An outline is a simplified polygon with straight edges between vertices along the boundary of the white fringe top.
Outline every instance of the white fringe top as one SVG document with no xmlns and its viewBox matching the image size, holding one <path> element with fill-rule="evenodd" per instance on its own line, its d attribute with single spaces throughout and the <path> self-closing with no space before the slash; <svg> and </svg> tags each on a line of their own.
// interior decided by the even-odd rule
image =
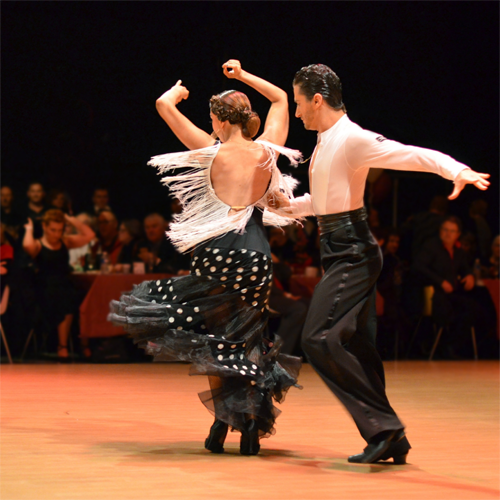
<svg viewBox="0 0 500 500">
<path fill-rule="evenodd" d="M 262 146 L 268 154 L 268 159 L 256 167 L 270 169 L 272 173 L 268 189 L 261 199 L 241 210 L 230 213 L 231 207 L 218 198 L 211 184 L 211 167 L 220 147 L 219 141 L 210 147 L 189 151 L 161 155 L 153 157 L 148 164 L 157 167 L 159 174 L 184 169 L 176 175 L 163 177 L 161 182 L 169 187 L 173 195 L 178 198 L 183 207 L 182 213 L 174 215 L 174 220 L 166 234 L 180 252 L 186 253 L 204 241 L 220 236 L 232 231 L 243 233 L 255 207 L 261 208 L 264 212 L 263 217 L 264 224 L 276 226 L 288 225 L 301 218 L 293 215 L 286 216 L 273 213 L 269 203 L 277 193 L 282 192 L 290 198 L 299 181 L 292 177 L 281 173 L 276 164 L 276 152 L 289 158 L 292 165 L 296 166 L 302 156 L 300 151 L 289 149 L 261 140 L 254 141 Z"/>
</svg>

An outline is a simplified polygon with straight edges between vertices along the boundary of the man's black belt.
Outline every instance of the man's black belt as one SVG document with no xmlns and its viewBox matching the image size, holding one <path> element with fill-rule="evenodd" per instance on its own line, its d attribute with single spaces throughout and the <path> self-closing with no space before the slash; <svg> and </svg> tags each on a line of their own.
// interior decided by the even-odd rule
<svg viewBox="0 0 500 500">
<path fill-rule="evenodd" d="M 350 211 L 335 214 L 317 215 L 317 218 L 319 229 L 321 235 L 329 233 L 338 229 L 348 224 L 353 224 L 367 219 L 367 211 L 365 207 Z"/>
</svg>

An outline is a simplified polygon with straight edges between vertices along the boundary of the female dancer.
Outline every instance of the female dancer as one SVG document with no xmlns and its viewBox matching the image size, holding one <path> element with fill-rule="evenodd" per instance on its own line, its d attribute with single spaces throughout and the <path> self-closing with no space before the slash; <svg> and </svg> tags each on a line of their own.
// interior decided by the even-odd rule
<svg viewBox="0 0 500 500">
<path fill-rule="evenodd" d="M 220 142 L 196 126 L 177 110 L 176 105 L 190 94 L 180 81 L 157 100 L 158 112 L 176 135 L 192 151 L 155 156 L 149 164 L 159 167 L 160 173 L 182 168 L 181 174 L 162 178 L 183 205 L 183 213 L 176 215 L 167 235 L 179 250 L 185 252 L 194 249 L 190 274 L 179 278 L 143 283 L 111 305 L 110 320 L 125 326 L 137 343 L 157 360 L 179 360 L 192 362 L 191 374 L 209 375 L 211 391 L 200 394 L 201 400 L 216 417 L 204 446 L 213 453 L 221 453 L 229 426 L 241 432 L 240 453 L 246 455 L 258 454 L 260 438 L 274 433 L 274 420 L 280 412 L 273 406 L 272 399 L 281 402 L 289 387 L 296 384 L 301 359 L 279 354 L 280 341 L 271 342 L 263 337 L 267 319 L 267 304 L 272 282 L 272 269 L 270 249 L 263 227 L 263 221 L 275 225 L 289 224 L 292 220 L 266 211 L 279 192 L 291 193 L 297 181 L 281 175 L 276 165 L 277 153 L 285 154 L 295 164 L 301 153 L 283 148 L 288 132 L 288 106 L 286 93 L 273 85 L 242 70 L 239 61 L 231 60 L 223 65 L 224 74 L 248 84 L 272 102 L 262 136 L 253 142 L 261 122 L 245 94 L 231 90 L 212 97 L 210 101 L 210 114 L 214 131 Z"/>
</svg>

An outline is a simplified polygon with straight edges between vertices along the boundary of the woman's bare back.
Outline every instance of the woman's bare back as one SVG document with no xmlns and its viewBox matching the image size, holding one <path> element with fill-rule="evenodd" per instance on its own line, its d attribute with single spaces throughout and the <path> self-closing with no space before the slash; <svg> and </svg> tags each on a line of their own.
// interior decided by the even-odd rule
<svg viewBox="0 0 500 500">
<path fill-rule="evenodd" d="M 211 182 L 216 195 L 223 202 L 232 207 L 245 207 L 253 204 L 259 200 L 265 193 L 270 181 L 272 173 L 270 169 L 258 166 L 265 164 L 269 159 L 269 155 L 263 147 L 255 142 L 248 140 L 248 144 L 234 143 L 228 143 L 222 144 L 212 166 L 211 173 Z"/>
</svg>

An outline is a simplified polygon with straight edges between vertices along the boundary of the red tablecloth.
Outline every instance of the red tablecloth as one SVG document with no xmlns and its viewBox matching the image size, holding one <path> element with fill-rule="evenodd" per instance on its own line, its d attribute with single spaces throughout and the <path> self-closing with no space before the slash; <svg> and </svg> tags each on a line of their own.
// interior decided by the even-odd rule
<svg viewBox="0 0 500 500">
<path fill-rule="evenodd" d="M 146 280 L 151 280 L 164 279 L 172 276 L 165 274 L 146 274 L 142 275 L 130 274 L 110 274 L 106 275 L 94 274 L 73 274 L 73 280 L 76 286 L 80 288 L 88 288 L 87 294 L 80 307 L 80 332 L 81 336 L 91 338 L 116 336 L 125 334 L 123 328 L 112 325 L 107 319 L 110 301 L 119 299 L 122 293 L 131 290 L 134 284 L 138 284 Z"/>
<path fill-rule="evenodd" d="M 500 279 L 483 279 L 484 285 L 488 290 L 495 306 L 496 311 L 497 315 L 497 335 L 500 339 L 500 327 L 499 323 L 500 319 Z"/>
<path fill-rule="evenodd" d="M 319 277 L 311 277 L 303 275 L 292 275 L 290 279 L 290 292 L 295 295 L 299 295 L 303 297 L 312 297 L 314 290 L 316 286 L 319 282 L 321 278 Z M 384 300 L 382 296 L 377 292 L 376 297 L 376 306 L 377 316 L 383 315 L 384 307 Z"/>
</svg>

